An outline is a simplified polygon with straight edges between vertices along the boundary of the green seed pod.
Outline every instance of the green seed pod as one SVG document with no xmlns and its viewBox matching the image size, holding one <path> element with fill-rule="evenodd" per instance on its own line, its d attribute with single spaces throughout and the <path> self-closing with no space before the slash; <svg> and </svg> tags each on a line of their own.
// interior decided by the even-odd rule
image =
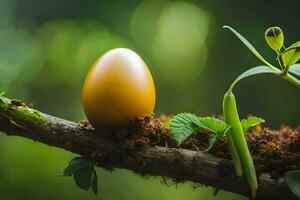
<svg viewBox="0 0 300 200">
<path fill-rule="evenodd" d="M 236 102 L 234 94 L 230 91 L 228 91 L 225 95 L 223 101 L 223 111 L 224 117 L 226 124 L 227 124 L 231 126 L 230 130 L 230 134 L 232 141 L 233 144 L 238 154 L 243 170 L 244 176 L 249 187 L 251 192 L 251 199 L 255 199 L 258 186 L 255 168 L 253 162 L 251 155 L 248 148 L 247 144 L 242 127 L 240 121 L 237 109 Z"/>
<path fill-rule="evenodd" d="M 268 44 L 274 51 L 279 52 L 283 45 L 284 40 L 284 36 L 282 30 L 278 27 L 271 27 L 267 29 L 265 33 L 265 37 L 266 41 Z"/>
</svg>

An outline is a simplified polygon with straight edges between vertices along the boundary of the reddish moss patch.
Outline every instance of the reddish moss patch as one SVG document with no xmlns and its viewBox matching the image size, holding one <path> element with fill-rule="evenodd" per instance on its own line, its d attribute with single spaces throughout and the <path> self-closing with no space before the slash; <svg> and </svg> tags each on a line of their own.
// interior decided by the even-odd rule
<svg viewBox="0 0 300 200">
<path fill-rule="evenodd" d="M 259 125 L 250 129 L 246 136 L 247 141 L 258 173 L 267 172 L 271 174 L 275 178 L 283 175 L 285 171 L 300 169 L 300 135 L 300 126 L 293 129 L 288 126 L 284 125 L 278 130 L 272 130 Z M 176 148 L 176 142 L 171 137 L 170 131 L 163 126 L 163 123 L 169 120 L 171 116 L 163 115 L 157 118 L 153 118 L 151 114 L 137 119 L 132 120 L 131 124 L 126 127 L 106 130 L 110 133 L 109 137 L 117 143 L 121 145 L 125 151 L 146 146 L 159 146 Z M 181 148 L 192 150 L 205 150 L 208 146 L 208 139 L 210 135 L 209 131 L 200 129 L 197 134 L 190 137 L 181 145 Z M 230 155 L 227 146 L 226 138 L 219 138 L 218 141 L 209 152 L 210 153 L 222 158 L 230 159 Z M 84 126 L 90 128 L 90 124 L 83 123 Z"/>
<path fill-rule="evenodd" d="M 279 130 L 272 130 L 268 128 L 263 128 L 261 132 L 257 133 L 254 128 L 246 135 L 247 139 L 257 170 L 261 172 L 269 172 L 272 176 L 276 178 L 281 175 L 286 171 L 300 169 L 300 137 L 299 135 L 300 131 L 300 127 L 293 129 L 283 124 Z"/>
<path fill-rule="evenodd" d="M 85 120 L 81 121 L 78 123 L 84 127 L 84 128 L 89 129 L 91 129 L 89 130 L 93 129 L 93 127 L 89 121 Z"/>
<path fill-rule="evenodd" d="M 25 104 L 19 99 L 12 99 L 11 102 L 12 105 L 17 106 L 24 106 Z"/>
</svg>

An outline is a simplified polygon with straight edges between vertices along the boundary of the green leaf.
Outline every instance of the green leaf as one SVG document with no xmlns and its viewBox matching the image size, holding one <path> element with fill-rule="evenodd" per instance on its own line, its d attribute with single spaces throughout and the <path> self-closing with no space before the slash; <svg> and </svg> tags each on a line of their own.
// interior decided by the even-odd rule
<svg viewBox="0 0 300 200">
<path fill-rule="evenodd" d="M 208 152 L 213 146 L 217 141 L 217 138 L 223 136 L 225 136 L 227 131 L 229 130 L 231 126 L 226 124 L 226 123 L 218 119 L 211 117 L 203 117 L 198 119 L 207 127 L 207 129 L 213 132 L 214 133 L 210 135 L 208 142 L 209 142 L 209 146 L 204 151 L 204 152 Z"/>
<path fill-rule="evenodd" d="M 286 50 L 287 51 L 291 49 L 296 49 L 300 47 L 300 41 L 297 42 L 289 46 Z"/>
<path fill-rule="evenodd" d="M 172 136 L 177 142 L 178 146 L 179 145 L 191 135 L 195 133 L 199 128 L 203 128 L 212 131 L 214 134 L 210 137 L 209 142 L 210 146 L 208 147 L 207 151 L 211 148 L 216 141 L 217 137 L 221 136 L 225 136 L 226 132 L 230 129 L 230 126 L 226 124 L 222 121 L 218 119 L 210 117 L 204 117 L 200 118 L 197 116 L 193 114 L 189 113 L 181 113 L 177 115 L 170 121 L 170 129 Z"/>
<path fill-rule="evenodd" d="M 285 180 L 290 190 L 298 197 L 300 197 L 300 170 L 297 170 L 293 171 L 289 171 L 285 173 Z"/>
<path fill-rule="evenodd" d="M 69 176 L 73 175 L 73 173 L 79 169 L 87 166 L 88 165 L 92 164 L 92 162 L 89 158 L 85 157 L 77 157 L 73 158 L 69 163 L 68 166 L 64 169 L 63 176 Z"/>
<path fill-rule="evenodd" d="M 289 49 L 291 50 L 287 50 L 285 51 L 281 54 L 282 60 L 284 64 L 284 66 L 290 66 L 291 64 L 296 51 L 295 49 Z"/>
<path fill-rule="evenodd" d="M 202 122 L 207 128 L 206 128 L 214 133 L 219 136 L 225 136 L 226 132 L 230 129 L 230 125 L 228 125 L 224 122 L 218 119 L 211 117 L 203 117 L 198 119 Z"/>
<path fill-rule="evenodd" d="M 70 161 L 68 166 L 64 169 L 63 176 L 73 176 L 75 182 L 77 186 L 85 190 L 87 190 L 91 187 L 94 192 L 97 193 L 97 177 L 92 160 L 87 157 L 75 157 Z"/>
<path fill-rule="evenodd" d="M 283 61 L 285 66 L 290 66 L 295 64 L 300 58 L 300 41 L 297 42 L 293 44 L 289 47 L 281 54 L 282 58 Z"/>
<path fill-rule="evenodd" d="M 190 136 L 190 135 L 195 133 L 200 127 L 208 129 L 199 119 L 196 115 L 189 113 L 180 113 L 173 117 L 169 124 L 172 137 L 176 140 L 177 144 L 178 145 L 179 145 Z"/>
<path fill-rule="evenodd" d="M 243 129 L 243 132 L 246 133 L 250 127 L 257 125 L 261 123 L 263 123 L 266 121 L 263 119 L 258 117 L 252 116 L 251 116 L 246 119 L 241 120 L 241 124 Z"/>
<path fill-rule="evenodd" d="M 235 85 L 241 80 L 248 77 L 259 74 L 263 74 L 268 73 L 279 75 L 281 74 L 281 72 L 280 70 L 276 70 L 272 69 L 267 66 L 261 65 L 263 66 L 257 66 L 250 69 L 244 72 L 236 78 L 232 84 L 231 83 L 230 90 L 232 90 Z"/>
<path fill-rule="evenodd" d="M 74 179 L 77 186 L 85 190 L 87 190 L 91 187 L 92 177 L 94 169 L 93 170 L 93 165 L 87 165 L 84 167 L 82 167 L 75 171 L 73 174 Z"/>
<path fill-rule="evenodd" d="M 239 33 L 234 29 L 232 27 L 228 26 L 223 26 L 223 28 L 227 28 L 228 29 L 236 35 L 240 40 L 260 61 L 269 66 L 272 66 L 273 67 L 270 63 L 265 60 L 253 46 L 250 42 L 248 42 L 246 38 L 245 38 Z"/>
<path fill-rule="evenodd" d="M 295 75 L 300 77 L 300 64 L 296 64 L 291 66 L 290 65 L 289 72 Z"/>
<path fill-rule="evenodd" d="M 6 92 L 1 92 L 0 95 L 1 98 L 5 93 Z"/>
<path fill-rule="evenodd" d="M 208 141 L 209 142 L 209 146 L 204 150 L 204 152 L 208 152 L 214 145 L 217 141 L 217 138 L 220 136 L 216 134 L 211 134 Z"/>
</svg>

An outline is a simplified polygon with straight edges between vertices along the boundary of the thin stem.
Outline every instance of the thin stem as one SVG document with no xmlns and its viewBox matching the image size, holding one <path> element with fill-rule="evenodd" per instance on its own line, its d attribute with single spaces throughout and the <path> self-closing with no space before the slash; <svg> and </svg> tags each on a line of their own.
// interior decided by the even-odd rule
<svg viewBox="0 0 300 200">
<path fill-rule="evenodd" d="M 281 61 L 280 58 L 277 58 L 277 60 L 280 66 L 281 70 L 285 69 L 284 68 L 282 64 L 281 65 Z"/>
<path fill-rule="evenodd" d="M 194 149 L 198 152 L 200 152 L 199 148 L 192 142 L 192 145 Z"/>
<path fill-rule="evenodd" d="M 289 67 L 285 67 L 285 69 L 283 70 L 281 70 L 270 64 L 270 65 L 267 66 L 269 67 L 279 73 L 274 73 L 278 76 L 284 79 L 285 80 L 289 81 L 289 82 L 299 88 L 300 88 L 300 80 L 299 80 L 295 77 L 292 75 L 288 73 Z M 239 79 L 235 79 L 235 81 L 233 81 L 228 90 L 229 91 L 233 91 L 234 88 L 236 84 L 240 81 Z"/>
<path fill-rule="evenodd" d="M 281 56 L 281 51 L 279 50 L 277 51 L 276 52 L 277 58 L 276 59 L 278 62 L 281 68 L 281 70 L 284 70 L 285 68 L 284 63 Z"/>
</svg>

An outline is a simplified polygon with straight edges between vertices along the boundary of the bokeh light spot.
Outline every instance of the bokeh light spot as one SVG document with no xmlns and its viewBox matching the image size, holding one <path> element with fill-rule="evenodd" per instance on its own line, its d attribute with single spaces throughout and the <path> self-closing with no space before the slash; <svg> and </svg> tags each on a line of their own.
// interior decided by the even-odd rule
<svg viewBox="0 0 300 200">
<path fill-rule="evenodd" d="M 209 17 L 205 12 L 193 4 L 186 2 L 173 2 L 164 9 L 158 22 L 157 34 L 156 34 L 153 45 L 153 53 L 155 60 L 162 69 L 161 70 L 165 78 L 171 81 L 177 81 L 186 82 L 189 80 L 193 80 L 200 74 L 206 63 L 207 55 L 207 48 L 205 42 L 208 34 L 209 26 Z"/>
</svg>

